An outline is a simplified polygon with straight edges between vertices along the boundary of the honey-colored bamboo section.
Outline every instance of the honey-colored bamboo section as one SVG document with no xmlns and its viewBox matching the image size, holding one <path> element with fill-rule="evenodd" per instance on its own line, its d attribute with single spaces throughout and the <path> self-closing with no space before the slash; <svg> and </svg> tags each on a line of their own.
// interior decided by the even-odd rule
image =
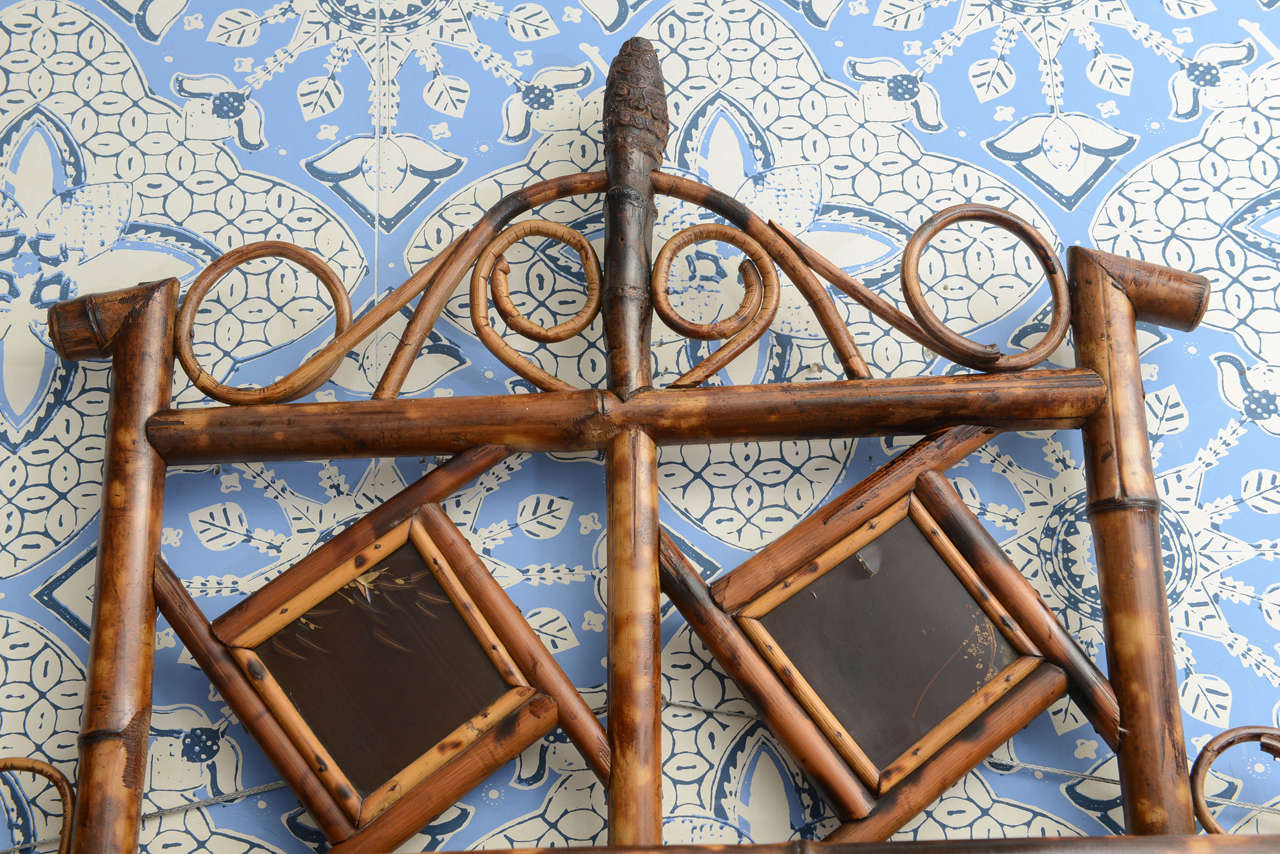
<svg viewBox="0 0 1280 854">
<path fill-rule="evenodd" d="M 85 700 L 79 743 L 78 799 L 72 820 L 72 850 L 80 854 L 105 854 L 133 850 L 137 845 L 142 790 L 146 776 L 154 653 L 155 602 L 152 588 L 153 566 L 161 535 L 165 464 L 146 439 L 146 419 L 169 403 L 174 357 L 174 325 L 179 285 L 175 278 L 113 294 L 91 296 L 54 306 L 51 333 L 56 348 L 66 358 L 111 356 L 115 368 L 108 415 L 103 502 Z"/>
<path fill-rule="evenodd" d="M 1226 836 L 1181 835 L 1177 836 L 1154 836 L 1036 837 L 1012 839 L 967 839 L 885 842 L 841 842 L 808 840 L 739 846 L 686 844 L 661 847 L 585 847 L 574 850 L 583 854 L 722 854 L 736 851 L 745 854 L 1273 854 L 1280 845 L 1280 835 Z M 513 849 L 512 854 L 556 854 L 561 849 L 545 848 Z"/>
<path fill-rule="evenodd" d="M 1189 784 L 1160 543 L 1158 499 L 1148 443 L 1135 322 L 1139 320 L 1164 323 L 1186 329 L 1195 327 L 1207 306 L 1209 287 L 1204 278 L 1075 247 L 1068 254 L 1073 286 L 1072 307 L 1078 365 L 1096 370 L 1108 383 L 1108 401 L 1082 427 L 1086 460 L 1088 508 L 1096 549 L 1109 670 L 1119 706 L 1119 759 L 1126 828 L 1137 834 L 1186 834 L 1195 829 Z"/>
<path fill-rule="evenodd" d="M 1004 429 L 1060 429 L 1078 426 L 1104 402 L 1107 392 L 1098 375 L 1089 369 L 977 375 L 639 391 L 625 401 L 607 390 L 492 396 L 179 409 L 160 412 L 147 423 L 152 445 L 170 465 L 256 460 L 419 455 L 460 452 L 479 445 L 502 445 L 521 452 L 603 449 L 620 433 L 639 428 L 661 445 L 717 442 L 924 433 L 955 425 L 989 426 Z"/>
<path fill-rule="evenodd" d="M 149 711 L 155 598 L 197 660 L 341 853 L 390 849 L 558 720 L 609 788 L 610 843 L 639 853 L 661 845 L 660 584 L 845 821 L 828 842 L 758 846 L 766 854 L 881 854 L 886 838 L 1067 689 L 1073 692 L 1103 737 L 1118 750 L 1127 832 L 1168 837 L 916 844 L 909 848 L 1024 853 L 1125 851 L 1142 854 L 1273 850 L 1280 842 L 1195 837 L 1180 721 L 1134 323 L 1140 320 L 1189 331 L 1204 315 L 1209 285 L 1200 277 L 1078 248 L 1070 250 L 1067 276 L 1046 240 L 1008 213 L 979 205 L 956 206 L 929 219 L 908 245 L 901 276 L 910 316 L 732 198 L 686 178 L 660 172 L 668 122 L 656 54 L 642 38 L 627 42 L 605 85 L 605 171 L 552 178 L 511 194 L 362 317 L 352 318 L 343 282 L 322 261 L 285 242 L 234 249 L 199 276 L 179 310 L 175 280 L 60 303 L 50 310 L 50 336 L 64 358 L 114 360 L 101 543 L 72 846 L 77 853 L 131 851 L 136 843 Z M 312 600 L 336 567 L 401 524 L 417 532 L 457 574 L 458 594 L 485 615 L 490 638 L 529 680 L 498 723 L 369 820 L 338 800 L 269 709 L 229 648 L 272 616 L 275 625 Z M 770 668 L 748 634 L 762 595 L 857 549 L 872 526 L 904 514 L 926 524 L 933 547 L 969 569 L 956 577 L 1004 626 L 1025 658 L 967 725 L 927 735 L 928 761 L 898 763 L 870 789 L 806 709 L 793 684 Z M 603 450 L 608 494 L 609 712 L 606 732 L 436 501 L 512 451 Z M 157 553 L 165 465 L 244 461 L 442 454 L 458 455 L 210 625 Z M 927 433 L 920 442 L 709 587 L 658 525 L 657 448 L 662 445 Z M 1002 430 L 1082 428 L 1111 680 L 1101 676 L 939 473 Z M 221 276 L 246 260 L 268 256 L 289 259 L 314 273 L 335 301 L 335 337 L 286 376 L 262 388 L 237 388 L 204 372 L 191 339 L 199 304 Z M 1028 351 L 1008 355 L 951 333 L 926 306 L 915 265 L 926 243 L 946 226 L 969 218 L 993 222 L 1029 246 L 1048 277 L 1054 305 L 1048 336 Z M 515 396 L 401 400 L 397 394 L 444 307 L 470 270 L 473 321 L 484 344 L 542 392 Z M 780 273 L 802 295 L 848 379 L 831 382 L 715 387 L 703 385 L 762 335 L 780 304 Z M 517 313 L 503 252 L 529 236 L 560 241 L 578 253 L 587 279 L 587 301 L 575 317 L 547 329 Z M 700 325 L 678 315 L 667 294 L 666 272 L 676 254 L 703 239 L 727 242 L 744 250 L 742 306 L 719 322 Z M 987 373 L 875 380 L 820 277 L 926 348 Z M 601 315 L 607 354 L 608 388 L 579 390 L 542 370 L 490 328 L 487 300 L 510 330 L 535 342 L 565 341 Z M 286 403 L 323 385 L 350 349 L 415 300 L 417 304 L 370 402 Z M 666 388 L 652 388 L 650 328 L 654 314 L 679 334 L 725 343 Z M 586 236 L 550 222 L 514 219 L 550 201 L 581 194 L 603 194 L 605 233 L 601 266 Z M 653 256 L 656 193 L 700 205 L 728 222 L 686 229 Z M 171 410 L 168 399 L 175 355 L 198 388 L 227 406 Z M 1076 335 L 1077 369 L 1029 371 L 1063 339 L 1069 321 Z M 692 854 L 716 847 L 667 848 Z"/>
</svg>

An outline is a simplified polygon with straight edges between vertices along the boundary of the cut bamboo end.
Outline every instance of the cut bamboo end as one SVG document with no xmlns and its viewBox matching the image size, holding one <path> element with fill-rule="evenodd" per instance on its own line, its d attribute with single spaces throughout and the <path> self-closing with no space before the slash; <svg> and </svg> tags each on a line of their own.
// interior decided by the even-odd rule
<svg viewBox="0 0 1280 854">
<path fill-rule="evenodd" d="M 1139 260 L 1076 246 L 1069 249 L 1067 254 L 1071 281 L 1077 286 L 1094 278 L 1088 274 L 1093 270 L 1101 270 L 1117 286 L 1122 289 L 1133 306 L 1137 319 L 1185 332 L 1192 331 L 1198 326 L 1207 310 L 1211 289 L 1208 279 L 1203 276 Z"/>
<path fill-rule="evenodd" d="M 130 316 L 149 301 L 156 292 L 166 288 L 172 288 L 175 302 L 179 285 L 178 280 L 171 278 L 140 284 L 134 287 L 101 294 L 92 294 L 57 303 L 49 308 L 47 316 L 50 337 L 55 350 L 63 358 L 74 361 L 109 357 L 117 334 Z"/>
</svg>

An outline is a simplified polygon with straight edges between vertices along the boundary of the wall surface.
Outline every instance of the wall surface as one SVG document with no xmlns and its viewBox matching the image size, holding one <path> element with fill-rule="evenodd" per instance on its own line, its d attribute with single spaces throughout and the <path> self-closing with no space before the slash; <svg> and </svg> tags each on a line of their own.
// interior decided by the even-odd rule
<svg viewBox="0 0 1280 854">
<path fill-rule="evenodd" d="M 663 58 L 673 123 L 666 166 L 717 186 L 785 225 L 894 301 L 897 260 L 907 236 L 930 212 L 963 200 L 998 204 L 1030 220 L 1061 247 L 1078 243 L 1205 273 L 1215 290 L 1203 327 L 1191 335 L 1141 332 L 1185 730 L 1192 752 L 1223 727 L 1280 720 L 1280 304 L 1280 4 L 1273 0 L 605 0 L 491 3 L 486 0 L 244 0 L 246 8 L 174 0 L 28 1 L 0 11 L 0 753 L 45 757 L 72 773 L 87 648 L 108 374 L 103 363 L 62 364 L 49 349 L 44 314 L 51 302 L 172 274 L 188 281 L 219 253 L 257 239 L 287 239 L 319 253 L 340 274 L 358 311 L 400 283 L 504 193 L 540 178 L 597 168 L 605 65 L 626 36 L 647 35 Z M 219 614 L 435 463 L 412 459 L 221 466 L 173 471 L 168 479 L 163 552 L 208 613 Z M 598 707 L 604 704 L 603 468 L 598 457 L 515 457 L 458 494 L 448 509 L 571 676 Z M 823 834 L 832 824 L 827 807 L 674 614 L 665 621 L 666 839 L 758 843 Z M 168 629 L 160 626 L 147 803 L 143 837 L 150 852 L 305 851 L 320 835 Z M 663 518 L 709 576 L 732 567 L 905 444 L 864 440 L 691 447 L 662 453 Z M 1101 663 L 1101 624 L 1078 443 L 1074 435 L 1007 434 L 951 473 L 961 492 L 1072 631 Z M 1019 735 L 900 834 L 905 838 L 1114 833 L 1120 820 L 1115 760 L 1075 707 L 1063 702 Z M 571 746 L 553 732 L 424 830 L 415 848 L 584 843 L 603 840 L 604 793 Z M 228 277 L 206 301 L 196 339 L 207 370 L 240 383 L 268 383 L 328 338 L 332 313 L 316 282 L 286 265 L 263 260 Z M 1034 341 L 1044 328 L 1048 299 L 1030 254 L 998 231 L 950 230 L 924 257 L 935 308 L 955 330 L 1010 348 Z M 460 291 L 406 386 L 416 396 L 498 393 L 523 387 L 477 343 Z M 833 378 L 837 363 L 803 303 L 789 286 L 774 329 L 718 383 Z M 1212 785 L 1228 828 L 1280 833 L 1280 765 L 1243 748 L 1226 756 Z M 519 306 L 545 323 L 571 315 L 582 297 L 575 259 L 551 245 L 512 251 Z M 677 303 L 704 321 L 736 308 L 735 257 L 710 246 L 680 268 Z M 948 372 L 953 367 L 840 303 L 877 376 Z M 0 776 L 9 835 L 16 843 L 53 836 L 60 820 L 52 793 L 25 779 Z M 392 327 L 360 346 L 315 398 L 355 399 L 369 395 L 399 331 Z M 543 367 L 580 386 L 602 381 L 599 324 L 578 340 L 532 353 Z M 671 379 L 699 353 L 655 323 L 659 379 Z M 599 236 L 599 211 L 590 200 L 546 213 Z M 674 203 L 660 210 L 659 240 L 703 216 Z M 228 805 L 199 805 L 247 789 L 253 793 Z M 201 400 L 184 381 L 180 402 Z"/>
</svg>

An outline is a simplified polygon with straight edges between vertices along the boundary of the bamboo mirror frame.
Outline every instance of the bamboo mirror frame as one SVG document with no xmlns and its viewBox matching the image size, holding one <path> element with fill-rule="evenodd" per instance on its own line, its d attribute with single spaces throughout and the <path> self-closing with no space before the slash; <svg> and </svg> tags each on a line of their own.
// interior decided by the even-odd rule
<svg viewBox="0 0 1280 854">
<path fill-rule="evenodd" d="M 861 841 L 884 839 L 1066 692 L 1070 694 L 1105 741 L 1114 748 L 1119 744 L 1119 710 L 1112 686 L 1058 621 L 941 473 L 997 434 L 988 428 L 958 427 L 926 437 L 703 590 L 692 568 L 672 546 L 663 553 L 664 588 L 715 657 L 755 703 L 778 738 L 821 789 L 844 823 L 830 839 Z M 787 601 L 804 600 L 805 590 L 822 578 L 849 571 L 858 554 L 900 524 L 915 528 L 952 588 L 930 587 L 921 596 L 949 595 L 967 602 L 973 629 L 1001 635 L 1009 663 L 954 697 L 954 706 L 890 757 L 874 761 L 806 675 L 806 667 L 840 671 L 845 678 L 858 677 L 861 664 L 829 666 L 834 659 L 871 659 L 872 668 L 916 668 L 877 645 L 875 652 L 849 647 L 849 638 L 825 635 L 832 614 L 804 615 L 793 637 L 814 636 L 804 661 L 775 637 L 767 617 Z M 844 619 L 877 618 L 867 610 L 887 603 L 895 609 L 888 622 L 889 632 L 926 632 L 931 628 L 907 590 L 898 602 L 856 602 L 848 595 L 833 605 Z M 943 645 L 933 664 L 951 664 L 947 644 L 964 653 L 954 634 L 931 643 Z M 931 604 L 937 627 L 948 617 Z M 891 576 L 895 566 L 884 561 L 877 571 Z M 953 618 L 967 616 L 952 603 Z M 930 580 L 915 574 L 917 586 Z"/>
<path fill-rule="evenodd" d="M 738 624 L 872 793 L 881 798 L 1030 676 L 1044 658 L 914 496 L 906 495 L 804 567 L 798 567 L 735 613 Z M 797 634 L 826 630 L 833 614 L 823 613 L 806 628 L 802 622 L 813 618 L 811 602 L 846 609 L 846 626 L 858 628 L 874 619 L 879 609 L 902 630 L 901 634 L 884 636 L 881 656 L 858 655 L 863 646 L 827 647 L 817 660 Z M 939 650 L 942 660 L 924 686 L 912 685 L 918 698 L 913 708 L 891 702 L 884 695 L 904 688 L 869 676 L 889 677 L 902 662 L 886 652 L 915 634 L 944 634 L 934 642 L 956 647 L 950 656 Z M 875 730 L 899 727 L 918 719 L 920 705 L 942 691 L 933 691 L 938 682 L 958 681 L 959 702 L 939 720 L 936 713 L 905 745 L 900 732 L 887 753 L 873 759 Z M 876 696 L 881 706 L 838 715 L 816 685 L 818 675 L 829 688 L 843 687 L 857 698 Z M 875 665 L 876 673 L 834 684 L 825 669 L 850 659 Z M 1058 677 L 1056 686 L 1027 705 L 1039 712 L 1065 689 L 1065 679 Z M 831 587 L 843 580 L 854 595 L 837 598 L 831 588 L 818 593 L 813 587 Z M 902 601 L 885 601 L 893 593 L 918 599 L 915 610 L 901 609 Z M 958 636 L 946 622 L 948 616 L 965 623 L 966 635 Z M 913 581 L 929 586 L 906 587 L 896 578 L 909 570 Z M 897 672 L 901 681 L 919 673 L 909 665 Z M 857 596 L 857 589 L 879 581 L 876 592 Z M 894 540 L 883 557 L 874 552 L 885 540 Z M 954 599 L 970 596 L 972 601 L 957 605 Z M 940 605 L 941 619 L 928 620 Z M 932 548 L 933 555 L 910 554 Z M 855 737 L 852 729 L 869 731 Z M 968 674 L 970 659 L 978 659 Z"/>
<path fill-rule="evenodd" d="M 503 764 L 558 725 L 563 728 L 596 773 L 607 780 L 610 754 L 605 732 L 572 683 L 444 510 L 447 496 L 508 456 L 506 449 L 487 447 L 456 455 L 355 522 L 212 622 L 207 621 L 168 564 L 158 562 L 156 596 L 160 611 L 335 846 L 334 851 L 364 851 L 395 847 Z M 401 739 L 416 741 L 417 749 L 400 750 L 379 741 L 389 734 L 384 729 L 362 741 L 364 730 L 386 724 L 390 715 Z M 447 664 L 451 701 L 463 700 L 450 718 L 437 708 L 428 716 L 425 705 L 448 706 L 435 664 Z M 338 638 L 325 639 L 319 624 L 343 612 L 351 614 Z M 406 696 L 395 694 L 398 680 L 435 678 Z M 362 767 L 363 785 L 356 785 L 345 766 L 354 756 Z M 336 702 L 342 709 L 328 714 L 323 737 L 312 722 Z M 467 681 L 478 674 L 487 685 L 468 692 Z M 290 630 L 289 645 L 272 648 Z M 277 678 L 282 662 L 290 677 Z M 453 669 L 469 663 L 471 674 Z M 440 662 L 444 644 L 451 658 Z"/>
<path fill-rule="evenodd" d="M 288 590 L 293 581 L 286 572 L 244 603 L 259 613 L 238 615 L 249 624 L 232 634 L 225 616 L 214 623 L 214 630 L 225 642 L 266 705 L 357 828 L 366 826 L 398 799 L 426 781 L 449 761 L 468 752 L 481 738 L 538 696 L 459 580 L 456 573 L 419 521 L 410 518 L 367 544 L 279 607 L 275 607 L 272 584 Z M 408 699 L 392 694 L 374 699 L 359 689 L 379 690 L 375 674 L 351 672 L 350 664 L 370 667 L 391 656 L 403 665 L 395 676 L 417 690 L 420 715 L 460 693 L 488 695 L 486 704 L 456 716 L 441 733 L 439 720 L 429 737 L 404 726 L 390 733 L 386 723 L 387 705 L 398 707 Z M 399 768 L 364 796 L 344 769 L 390 739 L 415 737 L 426 738 L 422 752 Z M 308 721 L 310 714 L 324 714 L 323 705 L 344 705 L 360 703 L 343 719 L 328 726 L 335 737 L 377 726 L 378 731 L 339 763 Z M 421 641 L 441 634 L 454 641 L 452 648 L 407 645 L 377 623 L 388 621 L 385 615 L 431 630 L 413 639 Z M 326 634 L 325 619 L 340 611 L 355 612 L 357 626 L 321 646 L 313 636 Z M 511 717 L 511 727 L 521 732 L 521 748 L 549 730 L 555 718 L 543 714 L 541 727 L 523 725 L 528 714 Z M 352 663 L 353 647 L 363 639 L 359 629 L 368 631 L 376 652 Z M 412 672 L 412 665 L 441 665 L 453 671 L 452 686 L 437 680 L 445 674 Z M 316 696 L 315 681 L 323 676 L 340 680 L 320 697 Z M 285 659 L 299 660 L 319 673 L 298 673 Z M 408 604 L 379 607 L 382 601 L 413 595 Z M 422 567 L 407 577 L 396 564 Z M 334 674 L 338 654 L 349 667 Z M 469 689 L 468 677 L 490 684 Z M 499 766 L 491 758 L 484 765 L 487 774 Z M 357 687 L 350 682 L 355 675 L 364 675 Z M 438 704 L 429 702 L 433 693 L 440 692 Z M 405 691 L 398 680 L 387 687 Z M 277 668 L 293 676 L 287 682 Z M 423 577 L 433 580 L 435 585 L 422 584 Z"/>
<path fill-rule="evenodd" d="M 388 851 L 480 780 L 477 771 L 509 758 L 529 735 L 559 722 L 608 786 L 609 845 L 649 851 L 662 847 L 660 589 L 669 596 L 846 820 L 825 842 L 769 846 L 770 852 L 843 849 L 849 839 L 882 840 L 1018 727 L 1017 718 L 1064 690 L 1072 691 L 1117 751 L 1127 833 L 1124 839 L 919 843 L 931 850 L 1039 852 L 1117 847 L 1138 851 L 1277 850 L 1280 838 L 1196 837 L 1161 561 L 1156 491 L 1145 425 L 1136 323 L 1193 330 L 1209 304 L 1206 278 L 1078 247 L 1069 248 L 1067 269 L 1042 235 L 1010 213 L 982 205 L 957 205 L 928 218 L 905 245 L 901 278 L 909 316 L 788 233 L 721 192 L 660 168 L 667 143 L 666 99 L 657 54 L 639 37 L 623 44 L 605 85 L 602 171 L 553 178 L 513 192 L 359 319 L 354 320 L 342 280 L 320 259 L 288 243 L 267 242 L 234 249 L 197 276 L 181 302 L 176 278 L 70 300 L 49 309 L 50 338 L 63 358 L 113 360 L 97 580 L 78 768 L 80 796 L 67 827 L 76 854 L 114 854 L 136 848 L 147 746 L 156 605 L 341 853 Z M 330 572 L 399 525 L 420 525 L 535 693 L 504 719 L 526 713 L 526 729 L 495 725 L 359 828 L 366 811 L 340 804 L 289 734 L 266 703 L 226 640 L 243 641 L 230 614 L 212 626 L 159 555 L 166 467 L 230 461 L 457 455 L 331 542 L 342 542 L 257 594 L 289 600 L 316 579 L 349 579 L 355 565 Z M 869 788 L 798 703 L 744 632 L 737 611 L 909 494 L 928 514 L 1044 660 L 948 740 L 936 738 L 928 760 Z M 443 497 L 511 452 L 589 451 L 605 454 L 608 503 L 608 733 L 438 506 Z M 710 589 L 658 523 L 657 446 L 673 444 L 923 434 L 929 436 L 880 472 L 837 498 Z M 956 507 L 939 472 L 1002 430 L 1081 429 L 1114 704 L 1082 654 L 1046 614 L 973 517 Z M 335 299 L 336 336 L 288 375 L 261 388 L 235 388 L 203 370 L 192 345 L 199 304 L 220 277 L 243 262 L 265 257 L 287 258 L 311 271 Z M 1007 354 L 950 332 L 929 309 L 917 274 L 922 251 L 942 228 L 977 219 L 1011 231 L 1044 268 L 1054 308 L 1045 337 L 1025 352 Z M 428 335 L 468 270 L 475 332 L 489 350 L 538 391 L 518 395 L 400 399 L 400 389 Z M 724 387 L 705 384 L 767 330 L 780 306 L 779 268 L 804 299 L 847 378 L 833 381 Z M 548 329 L 520 315 L 511 298 L 503 252 L 527 237 L 564 242 L 581 260 L 588 299 L 575 316 Z M 667 294 L 672 257 L 701 241 L 725 241 L 744 250 L 742 307 L 717 323 L 700 324 L 679 316 Z M 827 288 L 834 289 L 923 346 L 974 373 L 874 380 Z M 289 403 L 326 383 L 351 348 L 417 299 L 417 303 L 370 401 Z M 570 339 L 600 314 L 606 343 L 607 388 L 575 389 L 502 340 L 487 307 L 511 330 L 541 345 Z M 685 337 L 724 343 L 665 388 L 654 388 L 649 336 L 653 315 Z M 584 235 L 557 223 L 517 217 L 560 198 L 602 195 L 605 251 L 599 259 Z M 702 206 L 723 221 L 686 227 L 653 254 L 657 194 Z M 221 404 L 175 409 L 170 400 L 175 357 L 196 387 Z M 1062 343 L 1073 328 L 1077 368 L 1031 370 Z M 265 609 L 238 627 L 261 627 Z M 1030 691 L 1037 702 L 1010 703 Z"/>
</svg>

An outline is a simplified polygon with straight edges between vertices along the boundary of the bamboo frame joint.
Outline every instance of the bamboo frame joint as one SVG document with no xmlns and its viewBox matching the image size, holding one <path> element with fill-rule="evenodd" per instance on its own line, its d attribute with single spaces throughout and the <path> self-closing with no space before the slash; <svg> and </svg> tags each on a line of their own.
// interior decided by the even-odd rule
<svg viewBox="0 0 1280 854">
<path fill-rule="evenodd" d="M 74 361 L 106 358 L 111 356 L 118 335 L 131 319 L 137 316 L 160 294 L 167 291 L 176 306 L 179 284 L 177 278 L 167 278 L 105 293 L 87 295 L 57 303 L 49 308 L 47 316 L 50 338 L 56 352 L 63 358 Z"/>
</svg>

